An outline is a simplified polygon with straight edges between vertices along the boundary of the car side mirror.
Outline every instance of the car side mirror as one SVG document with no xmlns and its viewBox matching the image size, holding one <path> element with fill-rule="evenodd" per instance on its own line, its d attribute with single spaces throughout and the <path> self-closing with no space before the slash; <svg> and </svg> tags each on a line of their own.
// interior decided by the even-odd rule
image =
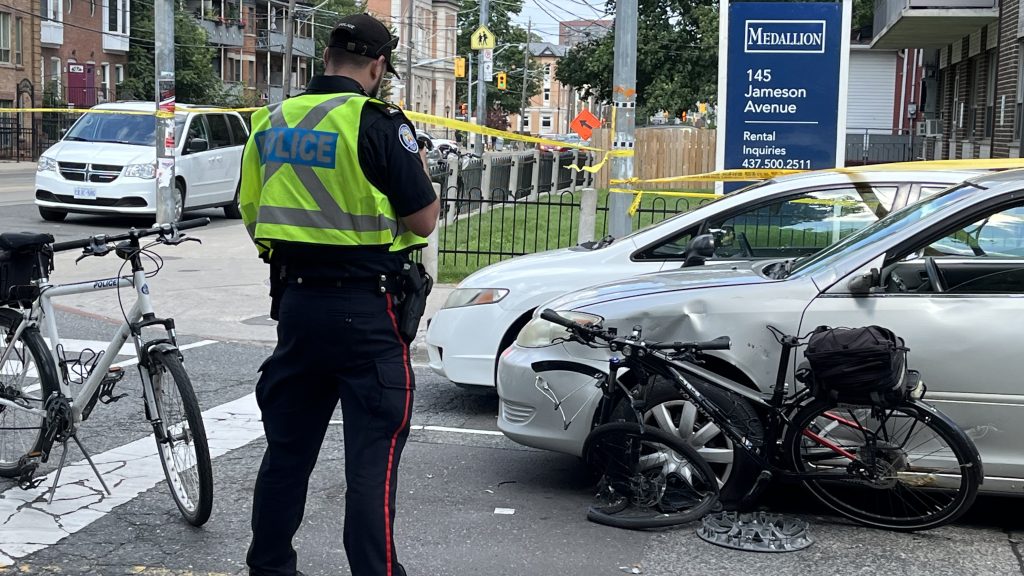
<svg viewBox="0 0 1024 576">
<path fill-rule="evenodd" d="M 870 270 L 856 275 L 847 282 L 847 287 L 851 294 L 858 295 L 865 295 L 870 293 L 872 288 L 880 285 L 880 275 L 878 269 L 873 268 Z"/>
<path fill-rule="evenodd" d="M 203 152 L 209 150 L 209 144 L 206 139 L 198 138 L 193 138 L 188 141 L 187 148 L 187 153 L 194 153 Z"/>
<path fill-rule="evenodd" d="M 716 246 L 713 234 L 703 234 L 697 236 L 690 241 L 684 253 L 684 262 L 683 267 L 699 266 L 704 264 L 706 260 L 714 256 Z"/>
</svg>

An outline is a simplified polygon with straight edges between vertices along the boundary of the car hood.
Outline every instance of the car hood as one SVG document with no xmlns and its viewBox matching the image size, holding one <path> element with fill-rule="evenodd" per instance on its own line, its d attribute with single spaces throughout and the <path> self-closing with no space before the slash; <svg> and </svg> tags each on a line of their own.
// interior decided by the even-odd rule
<svg viewBox="0 0 1024 576">
<path fill-rule="evenodd" d="M 768 283 L 777 281 L 762 276 L 758 271 L 769 263 L 762 261 L 702 266 L 637 276 L 628 279 L 596 285 L 588 288 L 567 294 L 547 303 L 544 307 L 559 310 L 575 309 L 593 305 L 608 301 L 640 296 L 647 296 L 661 293 L 726 286 L 746 285 Z"/>
<path fill-rule="evenodd" d="M 139 163 L 150 163 L 155 161 L 155 147 L 127 144 L 69 141 L 61 141 L 47 150 L 44 155 L 59 162 L 96 163 L 121 166 Z"/>
<path fill-rule="evenodd" d="M 459 288 L 516 288 L 522 280 L 535 287 L 546 278 L 565 278 L 582 273 L 592 275 L 596 266 L 624 250 L 629 251 L 635 248 L 631 241 L 623 240 L 603 248 L 591 250 L 578 247 L 558 249 L 521 256 L 490 265 L 470 275 L 459 284 Z"/>
</svg>

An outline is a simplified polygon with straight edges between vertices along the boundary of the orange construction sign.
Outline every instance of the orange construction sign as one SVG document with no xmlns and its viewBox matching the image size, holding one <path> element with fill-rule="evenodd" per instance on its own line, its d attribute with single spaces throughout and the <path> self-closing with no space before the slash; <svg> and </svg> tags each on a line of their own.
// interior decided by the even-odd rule
<svg viewBox="0 0 1024 576">
<path fill-rule="evenodd" d="M 570 124 L 570 129 L 584 140 L 590 140 L 593 130 L 601 126 L 601 121 L 593 114 L 588 109 L 583 109 Z"/>
</svg>

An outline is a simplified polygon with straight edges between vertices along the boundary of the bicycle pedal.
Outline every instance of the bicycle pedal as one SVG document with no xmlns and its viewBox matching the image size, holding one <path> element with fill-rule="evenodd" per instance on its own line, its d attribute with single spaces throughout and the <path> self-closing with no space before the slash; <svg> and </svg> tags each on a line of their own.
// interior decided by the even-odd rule
<svg viewBox="0 0 1024 576">
<path fill-rule="evenodd" d="M 35 472 L 37 471 L 39 464 L 38 460 L 34 461 L 28 461 L 33 460 L 39 457 L 40 453 L 36 452 L 21 458 L 21 463 L 24 467 L 17 480 L 18 487 L 23 490 L 30 490 L 35 488 L 42 484 L 45 478 L 34 478 Z"/>
</svg>

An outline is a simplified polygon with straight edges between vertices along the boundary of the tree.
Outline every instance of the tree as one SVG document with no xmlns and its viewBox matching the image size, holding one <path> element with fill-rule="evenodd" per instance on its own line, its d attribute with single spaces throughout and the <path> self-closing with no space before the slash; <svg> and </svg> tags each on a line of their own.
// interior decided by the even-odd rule
<svg viewBox="0 0 1024 576">
<path fill-rule="evenodd" d="M 542 76 L 540 66 L 532 61 L 529 69 L 524 75 L 523 68 L 527 39 L 527 31 L 510 20 L 522 10 L 523 0 L 505 0 L 501 2 L 491 2 L 488 26 L 498 40 L 494 56 L 493 72 L 505 71 L 508 75 L 507 89 L 503 91 L 497 90 L 495 82 L 486 83 L 488 108 L 492 110 L 500 110 L 503 114 L 487 114 L 488 126 L 497 127 L 499 117 L 503 118 L 508 114 L 522 112 L 522 92 L 524 77 L 527 83 L 527 96 L 532 96 L 540 92 Z M 479 52 L 471 50 L 471 34 L 479 27 L 479 0 L 463 0 L 458 16 L 459 32 L 457 40 L 457 54 L 466 58 L 472 52 L 474 56 L 473 81 L 477 80 L 477 60 Z M 467 102 L 467 82 L 460 78 L 456 88 L 456 102 Z M 475 100 L 476 86 L 470 96 Z"/>
<path fill-rule="evenodd" d="M 213 67 L 215 49 L 207 45 L 206 33 L 184 6 L 180 4 L 175 11 L 175 82 L 176 100 L 184 103 L 221 104 L 226 98 L 220 76 Z M 129 51 L 125 81 L 119 91 L 129 97 L 141 100 L 155 100 L 154 45 L 154 25 L 152 3 L 147 4 L 145 0 L 131 0 L 131 25 L 133 36 Z"/>
<path fill-rule="evenodd" d="M 315 48 L 314 53 L 314 74 L 323 74 L 324 66 L 322 55 L 327 46 L 330 36 L 335 24 L 344 16 L 361 13 L 365 10 L 362 2 L 358 3 L 354 0 L 327 0 L 327 2 L 320 6 L 317 12 L 317 25 L 314 31 Z M 392 28 L 391 32 L 394 36 L 397 32 Z"/>
</svg>

